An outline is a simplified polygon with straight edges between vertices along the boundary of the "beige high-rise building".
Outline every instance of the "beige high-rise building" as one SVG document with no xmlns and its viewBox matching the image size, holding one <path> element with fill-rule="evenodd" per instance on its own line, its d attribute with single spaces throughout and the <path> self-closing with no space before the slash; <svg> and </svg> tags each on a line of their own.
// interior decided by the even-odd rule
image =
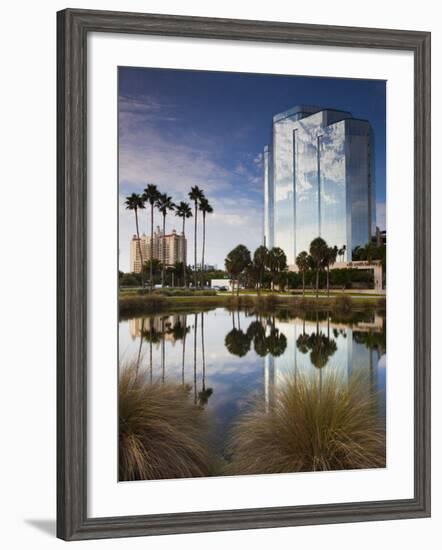
<svg viewBox="0 0 442 550">
<path fill-rule="evenodd" d="M 162 262 L 164 256 L 165 266 L 172 266 L 178 262 L 187 263 L 187 241 L 183 234 L 179 234 L 174 230 L 169 234 L 163 235 L 159 227 L 153 236 L 153 258 Z M 142 262 L 150 261 L 151 249 L 150 236 L 143 234 L 140 237 L 140 247 L 138 245 L 137 235 L 133 235 L 130 244 L 130 267 L 132 272 L 141 273 L 141 267 L 140 248 L 141 247 Z"/>
</svg>

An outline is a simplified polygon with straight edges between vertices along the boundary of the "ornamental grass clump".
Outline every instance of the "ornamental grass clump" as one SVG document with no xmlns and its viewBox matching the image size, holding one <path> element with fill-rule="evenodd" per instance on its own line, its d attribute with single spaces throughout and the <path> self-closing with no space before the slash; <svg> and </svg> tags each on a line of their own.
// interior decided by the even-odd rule
<svg viewBox="0 0 442 550">
<path fill-rule="evenodd" d="M 256 400 L 237 422 L 232 430 L 229 448 L 232 457 L 226 471 L 231 475 L 341 470 L 385 467 L 385 432 L 383 421 L 378 419 L 376 412 L 376 396 L 371 395 L 366 384 L 360 380 L 353 379 L 346 383 L 331 375 L 306 379 L 298 376 L 285 379 L 275 388 L 271 402 L 262 399 Z"/>
<path fill-rule="evenodd" d="M 122 369 L 119 382 L 119 481 L 164 479 L 209 476 L 212 472 L 213 460 L 209 444 L 209 422 L 206 410 L 194 404 L 189 387 L 170 383 L 146 383 L 141 375 L 137 375 L 136 367 L 129 366 Z"/>
</svg>

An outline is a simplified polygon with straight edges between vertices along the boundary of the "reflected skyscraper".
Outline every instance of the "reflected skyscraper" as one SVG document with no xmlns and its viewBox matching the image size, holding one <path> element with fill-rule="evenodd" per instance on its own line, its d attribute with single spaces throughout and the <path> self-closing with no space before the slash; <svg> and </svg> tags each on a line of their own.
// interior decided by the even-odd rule
<svg viewBox="0 0 442 550">
<path fill-rule="evenodd" d="M 351 251 L 357 246 L 364 246 L 375 232 L 375 216 L 373 136 L 369 121 L 356 119 L 348 112 L 309 106 L 297 106 L 273 117 L 271 143 L 264 148 L 264 241 L 267 247 L 278 246 L 286 253 L 289 266 L 294 267 L 296 256 L 303 250 L 308 251 L 310 242 L 320 235 L 331 246 L 346 247 L 344 261 L 351 261 Z"/>
</svg>

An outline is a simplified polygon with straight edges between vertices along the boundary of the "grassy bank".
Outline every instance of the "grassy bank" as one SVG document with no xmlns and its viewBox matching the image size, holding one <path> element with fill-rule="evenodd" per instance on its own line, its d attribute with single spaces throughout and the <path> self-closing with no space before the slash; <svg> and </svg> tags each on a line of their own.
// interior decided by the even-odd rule
<svg viewBox="0 0 442 550">
<path fill-rule="evenodd" d="M 323 378 L 308 379 L 289 377 L 281 385 L 274 389 L 274 394 L 269 402 L 259 399 L 252 403 L 248 411 L 241 416 L 232 430 L 230 446 L 231 460 L 226 469 L 226 473 L 231 475 L 300 472 L 324 470 L 341 470 L 385 467 L 385 428 L 376 416 L 376 397 L 367 392 L 367 386 L 363 381 L 355 379 L 344 385 L 334 374 Z"/>
<path fill-rule="evenodd" d="M 260 313 L 271 313 L 280 310 L 285 310 L 295 315 L 301 315 L 308 311 L 329 311 L 342 314 L 350 314 L 355 311 L 374 310 L 385 311 L 385 298 L 375 298 L 371 297 L 355 298 L 345 295 L 327 298 L 301 297 L 286 295 L 269 295 L 257 296 L 245 295 L 233 296 L 229 294 L 211 295 L 206 295 L 194 293 L 190 296 L 166 296 L 156 293 L 152 294 L 122 293 L 119 298 L 119 306 L 120 318 L 129 318 L 137 315 L 167 312 L 187 312 L 209 310 L 219 307 L 224 307 L 228 309 L 237 309 Z"/>
<path fill-rule="evenodd" d="M 137 376 L 137 369 L 133 366 L 127 366 L 121 370 L 119 385 L 119 481 L 180 478 L 208 476 L 213 474 L 214 457 L 208 444 L 210 425 L 207 413 L 203 408 L 195 405 L 191 397 L 189 387 L 176 384 L 146 383 L 141 376 Z"/>
</svg>

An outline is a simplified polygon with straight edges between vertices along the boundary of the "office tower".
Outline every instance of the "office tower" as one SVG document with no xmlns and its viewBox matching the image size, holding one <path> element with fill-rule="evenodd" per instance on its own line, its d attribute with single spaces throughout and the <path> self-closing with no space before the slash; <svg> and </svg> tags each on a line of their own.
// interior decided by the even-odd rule
<svg viewBox="0 0 442 550">
<path fill-rule="evenodd" d="M 282 248 L 286 254 L 289 267 L 294 268 L 296 256 L 303 250 L 309 251 L 310 242 L 319 235 L 331 246 L 346 247 L 344 261 L 351 261 L 351 251 L 357 246 L 364 246 L 375 232 L 375 221 L 373 137 L 369 121 L 356 119 L 348 112 L 309 106 L 297 106 L 273 117 L 271 144 L 264 148 L 264 240 L 268 247 L 275 246 Z"/>
</svg>

